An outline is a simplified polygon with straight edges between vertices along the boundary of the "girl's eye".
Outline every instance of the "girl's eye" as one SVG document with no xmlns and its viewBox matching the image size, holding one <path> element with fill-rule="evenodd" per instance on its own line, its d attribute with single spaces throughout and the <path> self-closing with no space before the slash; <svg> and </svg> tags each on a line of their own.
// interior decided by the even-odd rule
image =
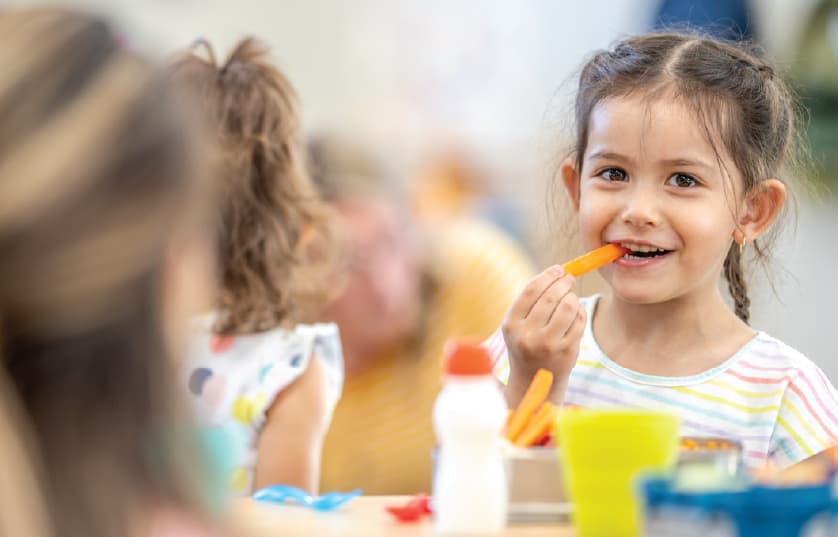
<svg viewBox="0 0 838 537">
<path fill-rule="evenodd" d="M 699 183 L 694 177 L 684 174 L 677 173 L 669 177 L 666 184 L 670 186 L 673 186 L 681 188 L 688 188 L 698 186 Z"/>
<path fill-rule="evenodd" d="M 602 171 L 599 175 L 601 177 L 608 181 L 616 182 L 623 181 L 627 181 L 627 174 L 623 170 L 616 168 L 609 168 Z"/>
</svg>

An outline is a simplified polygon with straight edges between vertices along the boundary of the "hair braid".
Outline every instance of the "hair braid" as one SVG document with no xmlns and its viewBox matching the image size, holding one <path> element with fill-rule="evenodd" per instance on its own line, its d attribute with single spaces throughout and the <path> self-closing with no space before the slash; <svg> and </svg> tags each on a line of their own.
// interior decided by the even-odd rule
<svg viewBox="0 0 838 537">
<path fill-rule="evenodd" d="M 738 244 L 733 242 L 724 263 L 724 273 L 728 283 L 728 289 L 734 301 L 735 314 L 747 324 L 749 321 L 749 317 L 750 299 L 748 295 L 747 283 L 745 279 L 742 267 L 742 253 Z"/>
</svg>

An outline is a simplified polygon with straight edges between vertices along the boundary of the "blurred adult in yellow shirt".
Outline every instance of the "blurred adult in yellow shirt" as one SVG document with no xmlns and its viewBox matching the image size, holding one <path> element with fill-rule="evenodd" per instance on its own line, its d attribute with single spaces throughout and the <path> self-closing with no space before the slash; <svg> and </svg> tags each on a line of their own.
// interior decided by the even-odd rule
<svg viewBox="0 0 838 537">
<path fill-rule="evenodd" d="M 462 215 L 420 225 L 382 178 L 383 174 L 358 149 L 330 139 L 312 144 L 313 175 L 339 214 L 337 230 L 345 261 L 336 279 L 336 297 L 327 312 L 327 319 L 340 325 L 346 371 L 343 397 L 337 406 L 323 451 L 321 491 L 362 488 L 366 494 L 407 494 L 431 490 L 431 454 L 435 441 L 432 425 L 432 407 L 441 386 L 440 360 L 446 339 L 463 336 L 488 337 L 501 321 L 506 310 L 534 272 L 529 261 L 518 245 L 490 224 Z"/>
</svg>

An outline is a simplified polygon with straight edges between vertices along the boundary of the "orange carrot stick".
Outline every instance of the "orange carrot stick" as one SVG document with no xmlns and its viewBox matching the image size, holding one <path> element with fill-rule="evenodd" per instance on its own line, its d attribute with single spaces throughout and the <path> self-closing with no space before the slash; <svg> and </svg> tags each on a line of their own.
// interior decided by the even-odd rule
<svg viewBox="0 0 838 537">
<path fill-rule="evenodd" d="M 550 432 L 551 429 L 558 413 L 557 407 L 548 401 L 544 403 L 530 421 L 524 430 L 514 439 L 513 443 L 519 446 L 526 447 L 531 446 Z"/>
<path fill-rule="evenodd" d="M 624 248 L 615 244 L 607 244 L 575 259 L 564 264 L 563 268 L 566 273 L 571 275 L 577 277 L 597 269 L 614 261 L 623 256 L 627 252 Z"/>
<path fill-rule="evenodd" d="M 523 430 L 533 413 L 547 397 L 553 381 L 553 373 L 544 369 L 539 369 L 536 373 L 530 385 L 515 411 L 510 421 L 506 431 L 506 437 L 511 441 Z"/>
<path fill-rule="evenodd" d="M 520 440 L 523 436 L 528 434 L 528 432 L 536 422 L 543 420 L 543 415 L 549 412 L 549 408 L 547 406 L 547 402 L 540 405 L 540 406 L 531 416 L 519 433 L 510 440 L 517 445 L 521 445 Z"/>
</svg>

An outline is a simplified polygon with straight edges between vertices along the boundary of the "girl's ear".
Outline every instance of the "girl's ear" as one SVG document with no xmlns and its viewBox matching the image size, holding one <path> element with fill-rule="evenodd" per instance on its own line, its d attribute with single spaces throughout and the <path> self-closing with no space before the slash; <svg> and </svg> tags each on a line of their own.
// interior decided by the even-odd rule
<svg viewBox="0 0 838 537">
<path fill-rule="evenodd" d="M 734 234 L 734 240 L 741 244 L 751 242 L 761 235 L 771 224 L 781 211 L 787 196 L 787 191 L 785 185 L 777 179 L 768 179 L 761 182 L 749 193 L 744 198 L 740 213 L 737 230 Z"/>
<path fill-rule="evenodd" d="M 566 158 L 561 165 L 560 171 L 564 185 L 573 204 L 574 209 L 578 212 L 579 208 L 579 197 L 580 191 L 578 170 L 576 168 L 576 164 L 572 158 Z"/>
</svg>

